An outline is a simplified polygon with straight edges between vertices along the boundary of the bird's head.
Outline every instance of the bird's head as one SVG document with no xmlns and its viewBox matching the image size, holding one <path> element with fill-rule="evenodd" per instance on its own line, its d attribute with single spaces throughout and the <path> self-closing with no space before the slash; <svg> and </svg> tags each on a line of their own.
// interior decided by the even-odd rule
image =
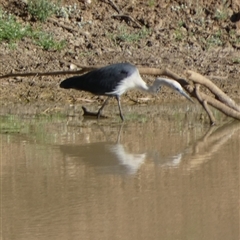
<svg viewBox="0 0 240 240">
<path fill-rule="evenodd" d="M 193 102 L 193 101 L 190 96 L 186 93 L 182 87 L 177 81 L 169 79 L 162 78 L 158 78 L 154 81 L 157 82 L 161 85 L 164 85 L 174 90 L 185 97 L 190 101 Z"/>
</svg>

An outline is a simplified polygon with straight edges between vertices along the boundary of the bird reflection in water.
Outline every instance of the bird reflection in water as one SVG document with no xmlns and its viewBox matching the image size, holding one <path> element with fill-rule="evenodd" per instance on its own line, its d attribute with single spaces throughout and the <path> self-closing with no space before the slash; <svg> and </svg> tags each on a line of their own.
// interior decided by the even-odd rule
<svg viewBox="0 0 240 240">
<path fill-rule="evenodd" d="M 117 144 L 115 145 L 109 146 L 109 150 L 115 155 L 120 165 L 124 166 L 129 174 L 133 174 L 137 172 L 137 171 L 143 163 L 146 157 L 146 153 L 140 154 L 132 154 L 125 151 L 124 146 L 121 144 Z"/>
<path fill-rule="evenodd" d="M 144 162 L 146 157 L 146 153 L 141 153 L 137 154 L 133 153 L 129 153 L 126 149 L 123 144 L 120 143 L 120 137 L 123 125 L 122 125 L 118 133 L 117 143 L 105 142 L 99 142 L 91 143 L 80 145 L 65 145 L 59 146 L 64 155 L 70 157 L 76 159 L 75 164 L 80 164 L 84 163 L 84 164 L 93 166 L 96 170 L 102 173 L 129 174 L 135 174 Z"/>
</svg>

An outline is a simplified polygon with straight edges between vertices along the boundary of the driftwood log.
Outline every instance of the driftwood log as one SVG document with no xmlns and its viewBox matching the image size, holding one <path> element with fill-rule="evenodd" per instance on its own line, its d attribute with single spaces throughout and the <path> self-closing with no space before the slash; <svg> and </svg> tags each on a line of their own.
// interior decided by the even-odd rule
<svg viewBox="0 0 240 240">
<path fill-rule="evenodd" d="M 212 106 L 226 115 L 230 117 L 235 119 L 240 120 L 240 106 L 238 105 L 211 81 L 205 77 L 193 71 L 188 70 L 183 73 L 186 75 L 186 79 L 182 78 L 177 74 L 170 70 L 166 68 L 162 69 L 156 68 L 148 68 L 137 66 L 141 75 L 151 75 L 158 76 L 163 75 L 173 79 L 180 83 L 184 89 L 188 92 L 191 97 L 196 98 L 205 110 L 209 118 L 211 126 L 217 123 L 212 112 L 208 105 Z M 81 74 L 103 66 L 84 66 L 77 64 L 74 65 L 78 66 L 81 70 L 58 71 L 52 72 L 39 72 L 17 73 L 11 73 L 4 75 L 0 76 L 0 79 L 4 78 L 20 76 L 22 77 L 33 76 L 62 75 L 71 74 Z M 200 91 L 200 86 L 204 86 L 211 92 L 213 96 L 210 96 Z M 194 83 L 192 84 L 188 82 Z"/>
</svg>

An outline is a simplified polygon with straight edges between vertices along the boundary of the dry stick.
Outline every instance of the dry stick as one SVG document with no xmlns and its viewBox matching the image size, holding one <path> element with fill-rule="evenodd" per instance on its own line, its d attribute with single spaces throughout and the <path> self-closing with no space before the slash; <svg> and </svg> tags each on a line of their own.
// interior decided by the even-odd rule
<svg viewBox="0 0 240 240">
<path fill-rule="evenodd" d="M 113 0 L 108 0 L 109 4 L 119 13 L 121 12 L 118 7 Z"/>
<path fill-rule="evenodd" d="M 227 80 L 228 78 L 228 76 L 222 76 L 212 75 L 208 75 L 207 78 L 209 78 L 219 80 Z"/>
<path fill-rule="evenodd" d="M 222 102 L 231 108 L 232 108 L 237 111 L 240 112 L 240 106 L 239 106 L 229 97 L 211 81 L 200 74 L 197 73 L 193 71 L 188 70 L 187 73 L 189 79 L 196 83 L 198 83 L 206 87 Z"/>
<path fill-rule="evenodd" d="M 66 25 L 61 23 L 57 20 L 53 18 L 49 18 L 48 20 L 56 24 L 61 27 L 66 29 L 71 32 L 78 32 L 78 30 Z"/>
<path fill-rule="evenodd" d="M 195 84 L 195 92 L 198 100 L 205 110 L 207 112 L 210 122 L 211 125 L 215 125 L 216 120 L 215 119 L 213 115 L 211 110 L 209 108 L 206 100 L 203 100 L 200 94 L 200 86 L 199 84 Z"/>
<path fill-rule="evenodd" d="M 210 125 L 215 125 L 216 124 L 216 120 L 215 119 L 212 112 L 208 106 L 208 104 L 206 100 L 203 101 L 203 106 L 209 117 L 210 123 Z"/>
<path fill-rule="evenodd" d="M 119 15 L 114 15 L 111 17 L 116 18 L 122 18 L 131 20 L 132 22 L 136 24 L 138 28 L 142 28 L 141 24 L 139 23 L 134 19 L 130 16 L 126 14 L 117 14 Z"/>
<path fill-rule="evenodd" d="M 159 68 L 149 68 L 138 66 L 138 69 L 140 73 L 141 74 L 158 76 L 159 75 L 165 75 L 171 78 L 172 78 L 181 84 L 184 88 L 188 89 L 188 88 L 190 85 L 186 80 L 182 78 L 177 74 L 173 72 L 167 68 L 157 69 Z"/>
<path fill-rule="evenodd" d="M 131 21 L 137 25 L 137 27 L 141 28 L 142 27 L 135 19 L 128 15 L 121 12 L 121 11 L 113 0 L 108 0 L 108 2 L 113 8 L 113 9 L 117 11 L 119 13 L 116 15 L 111 16 L 114 18 L 123 18 L 131 20 Z"/>
<path fill-rule="evenodd" d="M 201 93 L 201 96 L 203 100 L 208 102 L 208 104 L 217 109 L 226 115 L 236 119 L 239 120 L 240 120 L 240 112 L 238 112 L 227 106 L 221 102 L 216 99 L 212 98 L 212 97 L 207 95 L 203 93 Z"/>
<path fill-rule="evenodd" d="M 46 72 L 35 72 L 19 73 L 10 73 L 0 76 L 0 79 L 4 78 L 13 77 L 20 77 L 37 76 L 43 76 L 58 75 L 75 74 L 81 74 L 87 71 L 86 68 L 84 69 L 74 71 L 72 70 L 62 71 Z M 89 68 L 89 70 L 92 70 L 92 68 Z"/>
<path fill-rule="evenodd" d="M 89 71 L 103 67 L 105 66 L 101 65 L 87 66 L 86 66 L 79 63 L 72 62 L 68 62 L 63 60 L 61 60 L 61 63 L 68 65 L 69 64 L 73 64 L 77 66 L 83 70 L 84 72 Z"/>
</svg>

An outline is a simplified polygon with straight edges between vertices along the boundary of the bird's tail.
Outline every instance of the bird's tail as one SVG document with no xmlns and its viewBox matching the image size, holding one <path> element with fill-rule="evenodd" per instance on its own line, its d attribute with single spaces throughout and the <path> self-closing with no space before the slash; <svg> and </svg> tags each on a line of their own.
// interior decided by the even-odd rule
<svg viewBox="0 0 240 240">
<path fill-rule="evenodd" d="M 73 88 L 75 88 L 77 84 L 78 80 L 78 77 L 76 76 L 74 77 L 73 77 L 63 80 L 60 84 L 60 88 L 68 89 Z"/>
</svg>

